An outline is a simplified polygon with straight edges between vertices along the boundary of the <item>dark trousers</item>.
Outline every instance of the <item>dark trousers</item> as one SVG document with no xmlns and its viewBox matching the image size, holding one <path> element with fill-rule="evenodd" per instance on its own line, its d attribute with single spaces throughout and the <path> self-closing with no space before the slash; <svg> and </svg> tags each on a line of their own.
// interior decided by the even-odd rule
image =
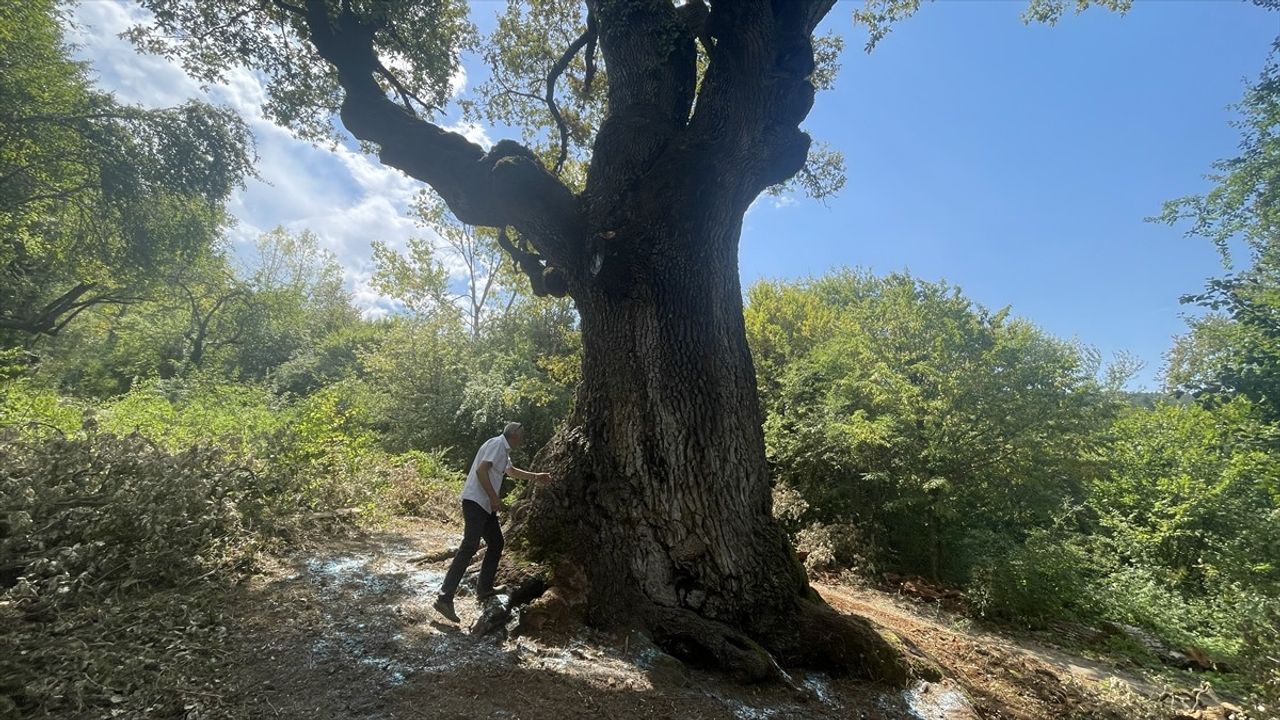
<svg viewBox="0 0 1280 720">
<path fill-rule="evenodd" d="M 469 500 L 462 500 L 462 509 L 465 525 L 463 539 L 446 575 L 440 594 L 441 598 L 452 599 L 463 576 L 478 548 L 480 539 L 484 539 L 487 549 L 481 565 L 477 588 L 479 594 L 483 595 L 492 590 L 500 555 L 503 549 L 504 542 L 497 513 L 488 513 L 481 505 Z"/>
</svg>

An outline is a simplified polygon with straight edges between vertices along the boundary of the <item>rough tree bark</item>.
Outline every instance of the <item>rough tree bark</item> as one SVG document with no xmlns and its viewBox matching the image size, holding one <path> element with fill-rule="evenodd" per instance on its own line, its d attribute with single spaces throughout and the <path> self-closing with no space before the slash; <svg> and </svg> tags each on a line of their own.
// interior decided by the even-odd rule
<svg viewBox="0 0 1280 720">
<path fill-rule="evenodd" d="M 909 652 L 862 620 L 839 617 L 813 593 L 782 529 L 774 522 L 753 364 L 746 341 L 737 260 L 742 217 L 759 192 L 794 175 L 805 162 L 810 138 L 797 127 L 814 102 L 812 31 L 835 0 L 741 0 L 673 6 L 668 0 L 588 1 L 591 36 L 574 47 L 599 47 L 609 71 L 608 111 L 596 138 L 585 190 L 575 196 L 519 144 L 503 141 L 488 152 L 401 109 L 373 81 L 378 65 L 370 44 L 373 28 L 345 9 L 332 19 L 323 0 L 308 1 L 309 34 L 319 53 L 337 68 L 345 94 L 341 119 L 354 135 L 379 145 L 382 161 L 432 185 L 463 223 L 516 229 L 537 253 L 505 243 L 540 292 L 571 295 L 581 315 L 585 364 L 573 417 L 542 455 L 557 480 L 519 507 L 518 538 L 531 553 L 581 570 L 586 579 L 586 618 L 596 624 L 645 627 L 659 644 L 677 654 L 718 664 L 752 680 L 777 676 L 777 662 L 848 670 L 873 678 L 902 681 L 909 675 Z M 695 42 L 702 42 L 711 60 L 697 88 Z"/>
<path fill-rule="evenodd" d="M 538 489 L 518 511 L 518 533 L 539 557 L 568 558 L 587 575 L 587 620 L 605 627 L 641 623 L 659 644 L 681 657 L 720 665 L 751 681 L 776 675 L 775 662 L 848 670 L 872 678 L 903 681 L 908 670 L 896 646 L 863 621 L 838 617 L 811 590 L 786 536 L 773 518 L 753 365 L 746 343 L 736 259 L 739 222 L 697 202 L 659 214 L 646 213 L 653 235 L 614 238 L 647 250 L 629 265 L 629 290 L 572 287 L 581 314 L 584 349 L 583 377 L 573 418 L 541 456 L 558 480 L 554 486 Z"/>
</svg>

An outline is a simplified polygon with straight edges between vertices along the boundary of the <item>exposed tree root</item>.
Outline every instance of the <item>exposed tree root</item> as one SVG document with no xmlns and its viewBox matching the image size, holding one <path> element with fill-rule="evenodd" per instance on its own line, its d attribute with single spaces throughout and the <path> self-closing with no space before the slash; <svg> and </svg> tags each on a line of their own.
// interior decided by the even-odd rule
<svg viewBox="0 0 1280 720">
<path fill-rule="evenodd" d="M 791 661 L 803 666 L 824 669 L 838 673 L 845 672 L 864 678 L 901 686 L 916 678 L 935 680 L 941 679 L 941 669 L 918 648 L 892 631 L 878 627 L 865 618 L 840 614 L 819 598 L 800 600 L 796 626 L 781 637 L 770 638 L 770 644 L 778 649 Z"/>
<path fill-rule="evenodd" d="M 839 614 L 820 599 L 800 599 L 794 622 L 768 637 L 756 639 L 739 630 L 686 609 L 649 605 L 636 611 L 648 637 L 665 652 L 692 665 L 720 669 L 744 683 L 780 682 L 803 696 L 810 694 L 779 665 L 780 658 L 788 665 L 850 675 L 902 687 L 914 679 L 940 680 L 942 669 L 911 642 L 860 617 Z M 492 600 L 471 632 L 478 635 L 505 631 L 515 618 L 514 636 L 568 632 L 583 623 L 586 592 L 582 573 L 566 563 L 552 573 L 539 566 L 525 566 L 523 570 L 504 570 L 504 580 L 513 588 L 505 605 Z"/>
<path fill-rule="evenodd" d="M 725 670 L 743 682 L 759 682 L 771 680 L 786 681 L 790 679 L 765 648 L 744 634 L 724 624 L 704 618 L 689 610 L 654 606 L 645 613 L 645 619 L 655 643 L 676 657 L 694 664 L 714 666 Z"/>
<path fill-rule="evenodd" d="M 546 581 L 542 574 L 533 574 L 524 578 L 521 582 L 510 589 L 507 602 L 503 603 L 495 596 L 487 600 L 481 616 L 472 627 L 470 632 L 475 635 L 487 635 L 505 629 L 515 613 L 541 597 L 547 590 Z"/>
<path fill-rule="evenodd" d="M 456 555 L 459 548 L 455 546 L 424 554 L 409 561 L 415 564 L 428 564 L 450 559 Z M 481 540 L 481 546 L 467 567 L 475 566 L 483 560 L 486 551 L 486 547 Z"/>
</svg>

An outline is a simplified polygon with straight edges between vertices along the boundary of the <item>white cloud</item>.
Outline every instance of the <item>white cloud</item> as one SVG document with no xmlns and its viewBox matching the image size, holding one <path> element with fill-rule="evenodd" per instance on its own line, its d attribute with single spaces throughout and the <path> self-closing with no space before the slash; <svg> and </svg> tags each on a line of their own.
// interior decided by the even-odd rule
<svg viewBox="0 0 1280 720">
<path fill-rule="evenodd" d="M 466 89 L 468 78 L 467 72 L 464 66 L 460 64 L 450 78 L 450 85 L 451 97 L 456 97 L 461 96 Z"/>
<path fill-rule="evenodd" d="M 488 134 L 485 128 L 474 123 L 458 120 L 460 121 L 444 127 L 447 130 L 458 133 L 464 136 L 469 140 L 481 146 L 487 151 L 493 146 L 494 142 Z"/>
<path fill-rule="evenodd" d="M 78 47 L 77 54 L 91 62 L 101 88 L 114 92 L 120 100 L 150 107 L 172 106 L 194 98 L 229 106 L 244 117 L 256 140 L 258 176 L 235 194 L 227 206 L 238 222 L 227 233 L 233 248 L 242 252 L 252 247 L 258 234 L 280 225 L 292 230 L 310 229 L 338 258 L 355 302 L 369 318 L 395 312 L 397 304 L 371 288 L 371 241 L 379 240 L 394 248 L 404 248 L 408 237 L 433 235 L 415 225 L 410 213 L 412 202 L 424 185 L 346 145 L 330 150 L 297 139 L 262 115 L 266 95 L 262 76 L 245 68 L 231 68 L 224 82 L 206 88 L 187 75 L 178 64 L 163 57 L 139 54 L 131 43 L 119 35 L 131 26 L 149 21 L 149 13 L 128 0 L 101 0 L 77 4 L 67 38 Z M 449 127 L 488 149 L 493 144 L 483 127 L 460 122 Z M 466 69 L 459 69 L 450 82 L 455 95 L 466 89 Z M 445 262 L 452 273 L 460 270 L 456 263 Z"/>
</svg>

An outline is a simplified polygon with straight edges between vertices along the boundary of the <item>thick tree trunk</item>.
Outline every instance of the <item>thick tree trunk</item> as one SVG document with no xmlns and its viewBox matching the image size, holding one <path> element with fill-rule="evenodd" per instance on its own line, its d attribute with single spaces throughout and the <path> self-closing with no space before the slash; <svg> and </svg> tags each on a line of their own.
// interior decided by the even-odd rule
<svg viewBox="0 0 1280 720">
<path fill-rule="evenodd" d="M 736 256 L 741 214 L 708 212 L 705 203 L 696 203 L 699 217 L 653 217 L 643 237 L 612 237 L 609 243 L 644 251 L 626 258 L 625 277 L 610 277 L 604 265 L 590 282 L 571 283 L 581 316 L 584 349 L 583 376 L 573 419 L 540 458 L 553 469 L 558 483 L 537 493 L 517 514 L 518 535 L 536 557 L 569 559 L 587 578 L 586 618 L 594 624 L 613 627 L 641 623 L 659 643 L 677 655 L 726 667 L 751 680 L 777 675 L 775 661 L 848 670 L 876 679 L 903 680 L 908 670 L 901 648 L 866 623 L 837 616 L 811 591 L 786 535 L 771 516 L 771 495 L 754 370 L 746 340 Z"/>
</svg>

